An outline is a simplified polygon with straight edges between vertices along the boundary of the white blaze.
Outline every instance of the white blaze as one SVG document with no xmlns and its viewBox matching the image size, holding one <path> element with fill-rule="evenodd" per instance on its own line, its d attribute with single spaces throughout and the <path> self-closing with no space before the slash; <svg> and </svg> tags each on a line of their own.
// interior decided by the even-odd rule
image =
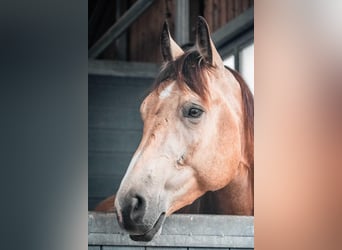
<svg viewBox="0 0 342 250">
<path fill-rule="evenodd" d="M 174 83 L 172 83 L 169 85 L 160 93 L 159 97 L 160 99 L 164 99 L 170 96 L 173 89 Z"/>
<path fill-rule="evenodd" d="M 129 165 L 123 178 L 121 182 L 120 186 L 119 190 L 125 181 L 127 177 L 133 169 L 133 168 L 140 157 L 141 153 L 141 151 L 137 151 L 139 152 L 136 152 L 131 160 Z"/>
</svg>

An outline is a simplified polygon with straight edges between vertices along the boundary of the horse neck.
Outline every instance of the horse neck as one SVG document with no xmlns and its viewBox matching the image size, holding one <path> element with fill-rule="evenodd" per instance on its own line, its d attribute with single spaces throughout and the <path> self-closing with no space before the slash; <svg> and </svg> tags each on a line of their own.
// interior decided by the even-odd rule
<svg viewBox="0 0 342 250">
<path fill-rule="evenodd" d="M 254 128 L 254 98 L 247 85 L 240 75 L 235 71 L 227 68 L 234 76 L 237 80 L 240 86 L 242 101 L 243 123 L 241 126 L 241 138 L 243 138 L 241 151 L 242 153 L 237 173 L 233 180 L 222 189 L 212 192 L 208 192 L 198 199 L 192 204 L 180 210 L 179 213 L 193 213 L 216 214 L 247 215 L 254 215 Z"/>
<path fill-rule="evenodd" d="M 242 215 L 254 215 L 254 190 L 253 186 L 254 183 L 253 166 L 247 166 L 242 163 L 240 163 L 237 175 L 228 185 L 221 189 L 213 192 L 207 192 L 200 200 L 199 208 L 198 213 L 214 214 L 219 214 Z"/>
</svg>

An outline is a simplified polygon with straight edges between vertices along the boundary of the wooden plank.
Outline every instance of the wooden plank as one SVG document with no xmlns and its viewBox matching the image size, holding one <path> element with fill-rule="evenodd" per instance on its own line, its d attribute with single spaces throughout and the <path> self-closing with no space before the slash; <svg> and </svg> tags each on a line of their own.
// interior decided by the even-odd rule
<svg viewBox="0 0 342 250">
<path fill-rule="evenodd" d="M 189 29 L 190 27 L 189 33 L 190 31 L 189 37 L 190 35 L 189 40 L 190 42 L 194 42 L 195 41 L 198 17 L 199 15 L 204 16 L 203 9 L 203 1 L 193 1 L 193 0 L 189 2 L 190 6 L 190 11 L 189 16 L 190 14 L 189 21 Z"/>
<path fill-rule="evenodd" d="M 101 75 L 89 75 L 88 122 L 88 153 L 89 157 L 88 162 L 88 174 L 89 178 L 88 182 L 89 186 L 88 191 L 88 205 L 89 209 L 93 209 L 99 202 L 116 191 L 125 172 L 133 154 L 139 143 L 142 132 L 142 122 L 140 117 L 139 108 L 142 101 L 148 92 L 148 90 L 152 83 L 153 79 L 126 77 L 117 77 Z"/>
<path fill-rule="evenodd" d="M 166 10 L 166 4 L 168 4 L 168 9 L 170 13 L 171 18 L 167 18 L 170 26 L 170 32 L 174 38 L 174 27 L 175 5 L 175 1 L 170 1 L 158 0 L 153 3 L 149 9 L 138 18 L 136 22 L 133 23 L 129 30 L 130 39 L 129 40 L 129 61 L 150 62 L 161 62 L 162 60 L 160 49 L 160 37 L 163 24 L 165 20 Z"/>
<path fill-rule="evenodd" d="M 98 107 L 90 106 L 88 109 L 88 127 L 91 128 L 115 129 L 119 129 L 138 130 L 138 131 L 142 130 L 143 126 L 139 110 L 134 108 L 119 107 Z"/>
<path fill-rule="evenodd" d="M 104 234 L 113 234 L 125 235 L 124 231 L 120 228 L 118 224 L 114 213 L 89 212 L 88 213 L 88 234 L 92 233 L 97 234 L 103 233 Z M 89 241 L 88 244 L 90 244 Z M 95 245 L 97 244 L 92 244 Z"/>
<path fill-rule="evenodd" d="M 242 10 L 242 1 L 244 0 L 235 0 L 235 17 L 239 16 L 243 11 Z"/>
<path fill-rule="evenodd" d="M 185 248 L 180 247 L 174 248 L 176 247 L 146 247 L 146 250 L 187 250 L 189 249 L 185 247 Z"/>
<path fill-rule="evenodd" d="M 88 76 L 88 106 L 92 108 L 93 107 L 110 107 L 117 108 L 119 107 L 127 109 L 134 109 L 139 112 L 140 105 L 143 100 L 147 95 L 152 84 L 153 80 L 144 78 L 125 78 L 119 77 L 97 76 Z"/>
<path fill-rule="evenodd" d="M 249 0 L 249 7 L 254 5 L 254 0 Z"/>
<path fill-rule="evenodd" d="M 88 74 L 97 75 L 117 76 L 124 77 L 136 77 L 149 78 L 154 79 L 159 71 L 160 66 L 156 64 L 152 63 L 127 62 L 123 61 L 99 60 L 90 59 L 88 62 Z"/>
<path fill-rule="evenodd" d="M 213 215 L 207 215 L 191 214 L 187 215 L 181 214 L 175 214 L 166 219 L 161 234 L 164 235 L 188 235 L 191 233 L 192 235 L 219 236 L 237 236 L 254 237 L 254 217 L 250 216 Z M 88 227 L 89 232 L 96 233 L 124 233 L 119 227 L 114 214 L 89 213 L 88 218 L 89 222 Z"/>
<path fill-rule="evenodd" d="M 220 16 L 220 27 L 224 25 L 226 22 L 226 17 L 227 13 L 226 12 L 226 8 L 227 0 L 223 0 L 221 1 L 220 2 L 220 13 L 221 11 Z"/>
<path fill-rule="evenodd" d="M 128 166 L 133 155 L 133 152 L 129 153 L 113 152 L 115 153 L 92 152 L 88 152 L 88 176 L 110 175 L 110 176 L 123 174 L 126 170 Z"/>
<path fill-rule="evenodd" d="M 211 247 L 207 248 L 197 247 L 195 248 L 191 247 L 187 249 L 190 250 L 230 250 L 230 248 L 215 248 Z"/>
<path fill-rule="evenodd" d="M 121 246 L 104 246 L 103 245 L 102 250 L 145 250 L 145 248 L 143 247 L 137 247 L 125 246 L 119 247 Z"/>
<path fill-rule="evenodd" d="M 211 13 L 213 22 L 212 25 L 212 27 L 210 31 L 212 32 L 216 31 L 219 27 L 219 18 L 220 20 L 219 14 L 220 16 L 219 4 L 220 0 L 214 0 L 211 2 L 212 6 L 213 12 Z"/>
<path fill-rule="evenodd" d="M 101 152 L 122 152 L 129 153 L 134 152 L 138 145 L 141 139 L 142 131 L 118 130 L 108 130 L 89 128 L 88 131 L 88 151 Z"/>
<path fill-rule="evenodd" d="M 254 250 L 254 248 L 229 248 L 229 250 Z"/>
<path fill-rule="evenodd" d="M 235 18 L 235 0 L 228 0 L 226 13 L 227 15 L 227 22 L 228 22 L 233 19 Z"/>
<path fill-rule="evenodd" d="M 101 250 L 101 247 L 99 246 L 88 246 L 88 250 Z"/>
<path fill-rule="evenodd" d="M 254 28 L 254 7 L 251 7 L 243 13 L 235 18 L 219 29 L 212 34 L 212 38 L 215 44 L 218 49 L 225 43 L 234 39 L 249 29 Z"/>
<path fill-rule="evenodd" d="M 242 3 L 242 12 L 243 12 L 249 8 L 250 6 L 251 8 L 249 1 L 250 0 L 243 0 L 241 1 Z"/>
<path fill-rule="evenodd" d="M 114 245 L 121 245 L 144 246 L 157 246 L 190 247 L 222 247 L 249 248 L 253 247 L 254 243 L 254 237 L 234 236 L 217 236 L 189 235 L 162 235 L 156 236 L 152 241 L 148 242 L 137 242 L 130 239 L 128 235 L 117 234 L 95 233 L 88 233 L 88 243 L 91 244 Z"/>
<path fill-rule="evenodd" d="M 176 215 L 170 220 L 165 220 L 165 227 L 162 233 L 165 234 L 176 235 L 186 231 L 190 232 L 194 235 L 218 235 L 222 236 L 227 235 L 235 235 L 254 236 L 254 231 L 253 218 L 246 216 L 231 216 L 213 215 L 209 216 L 203 215 Z M 197 226 L 201 224 L 201 227 Z M 219 227 L 216 225 L 220 225 Z"/>
<path fill-rule="evenodd" d="M 197 247 L 254 248 L 254 218 L 246 216 L 194 215 L 173 215 L 166 219 L 165 223 L 162 230 L 161 235 L 157 236 L 150 242 L 138 242 L 132 241 L 129 237 L 118 225 L 114 214 L 106 214 L 89 212 L 88 217 L 88 244 L 116 245 L 145 246 L 174 247 Z"/>
<path fill-rule="evenodd" d="M 124 175 L 124 173 L 121 175 L 118 174 L 114 176 L 90 176 L 88 179 L 88 186 L 89 184 L 88 191 L 88 196 L 91 197 L 107 197 L 115 193 L 118 189 L 120 183 Z"/>
<path fill-rule="evenodd" d="M 212 0 L 204 0 L 204 16 L 208 24 L 211 31 L 212 32 L 214 24 L 213 23 L 213 15 L 212 17 L 213 9 L 213 5 Z"/>
<path fill-rule="evenodd" d="M 112 26 L 111 26 L 105 34 L 90 48 L 89 53 L 88 53 L 90 58 L 96 58 L 107 46 L 127 29 L 139 16 L 141 14 L 152 4 L 154 0 L 138 0 L 116 23 Z"/>
</svg>

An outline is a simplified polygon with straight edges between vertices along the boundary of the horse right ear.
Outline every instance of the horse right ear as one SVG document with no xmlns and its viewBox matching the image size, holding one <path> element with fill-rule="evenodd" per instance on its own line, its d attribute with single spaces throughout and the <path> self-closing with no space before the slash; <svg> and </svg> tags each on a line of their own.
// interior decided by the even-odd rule
<svg viewBox="0 0 342 250">
<path fill-rule="evenodd" d="M 161 35 L 161 41 L 160 39 L 161 45 L 161 51 L 164 62 L 175 60 L 176 58 L 184 53 L 183 51 L 172 38 L 170 34 L 168 23 L 165 20 L 163 27 L 163 29 Z"/>
<path fill-rule="evenodd" d="M 215 65 L 220 67 L 224 67 L 223 61 L 222 60 L 210 36 L 209 26 L 208 25 L 206 21 L 203 17 L 199 16 L 198 18 L 197 29 L 196 41 L 197 47 L 201 55 L 206 61 L 212 65 Z"/>
</svg>

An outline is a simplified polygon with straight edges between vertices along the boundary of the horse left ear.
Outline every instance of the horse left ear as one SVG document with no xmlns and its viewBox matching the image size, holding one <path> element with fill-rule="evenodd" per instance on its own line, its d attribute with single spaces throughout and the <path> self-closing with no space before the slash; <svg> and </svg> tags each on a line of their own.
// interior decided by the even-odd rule
<svg viewBox="0 0 342 250">
<path fill-rule="evenodd" d="M 223 66 L 223 62 L 210 36 L 209 26 L 208 25 L 206 21 L 203 17 L 199 16 L 198 18 L 197 29 L 196 44 L 199 51 L 201 55 L 206 61 L 212 65 L 217 66 Z"/>
<path fill-rule="evenodd" d="M 178 45 L 172 38 L 170 34 L 169 27 L 167 21 L 165 21 L 162 31 L 160 40 L 161 50 L 162 55 L 164 62 L 175 60 L 176 58 L 184 53 L 183 51 Z"/>
</svg>

